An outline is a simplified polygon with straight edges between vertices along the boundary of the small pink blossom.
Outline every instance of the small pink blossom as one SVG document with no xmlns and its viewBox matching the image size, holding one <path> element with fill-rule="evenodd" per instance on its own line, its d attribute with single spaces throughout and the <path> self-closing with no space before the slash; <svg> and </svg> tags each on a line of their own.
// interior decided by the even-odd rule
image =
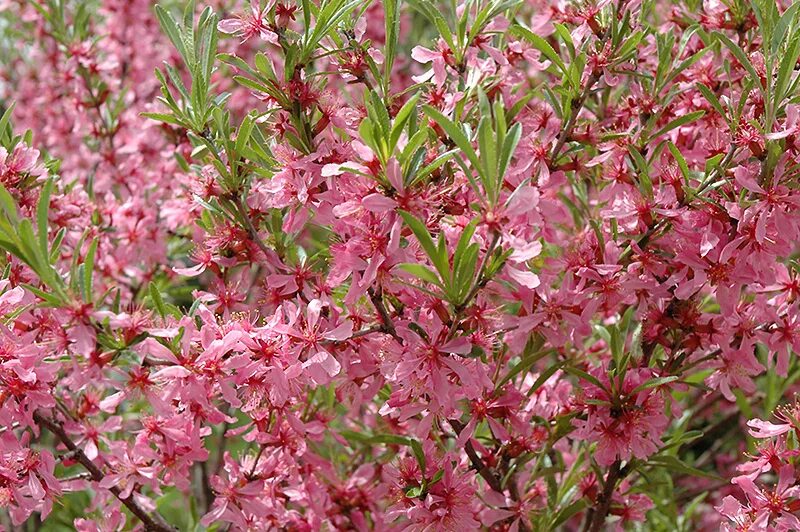
<svg viewBox="0 0 800 532">
<path fill-rule="evenodd" d="M 250 5 L 250 12 L 240 15 L 235 18 L 222 19 L 218 24 L 218 30 L 224 33 L 236 35 L 242 37 L 242 43 L 257 35 L 264 40 L 273 44 L 278 44 L 278 36 L 273 30 L 268 22 L 268 15 L 274 4 L 274 0 L 270 1 L 262 10 L 259 6 L 260 0 L 251 0 Z"/>
</svg>

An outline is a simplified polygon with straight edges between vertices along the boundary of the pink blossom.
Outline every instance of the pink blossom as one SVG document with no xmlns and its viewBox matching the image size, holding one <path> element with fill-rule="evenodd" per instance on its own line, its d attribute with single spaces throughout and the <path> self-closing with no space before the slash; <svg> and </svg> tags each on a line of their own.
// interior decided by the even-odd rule
<svg viewBox="0 0 800 532">
<path fill-rule="evenodd" d="M 268 15 L 273 6 L 274 1 L 270 2 L 262 9 L 259 8 L 260 0 L 251 0 L 250 5 L 250 12 L 240 15 L 236 18 L 230 18 L 221 20 L 218 25 L 218 30 L 224 33 L 237 35 L 242 37 L 241 43 L 245 42 L 253 36 L 258 35 L 264 40 L 273 44 L 278 44 L 278 36 L 271 28 L 267 20 Z"/>
<path fill-rule="evenodd" d="M 769 8 L 712 1 L 688 7 L 675 2 L 530 0 L 522 3 L 207 1 L 155 10 L 149 0 L 62 3 L 0 0 L 0 102 L 0 468 L 0 507 L 11 524 L 94 531 L 193 528 L 244 530 L 622 530 L 626 528 L 788 530 L 800 529 L 797 460 L 799 351 L 800 123 L 790 54 L 797 37 L 787 0 Z"/>
</svg>

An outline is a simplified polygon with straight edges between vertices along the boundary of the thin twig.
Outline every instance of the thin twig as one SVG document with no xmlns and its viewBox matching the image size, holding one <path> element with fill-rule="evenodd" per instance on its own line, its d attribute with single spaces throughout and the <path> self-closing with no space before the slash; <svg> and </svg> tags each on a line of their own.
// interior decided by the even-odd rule
<svg viewBox="0 0 800 532">
<path fill-rule="evenodd" d="M 256 456 L 252 467 L 250 471 L 246 476 L 247 479 L 251 480 L 255 479 L 255 473 L 259 462 L 267 446 L 263 444 L 259 446 L 259 450 Z"/>
<path fill-rule="evenodd" d="M 383 325 L 383 330 L 402 344 L 402 340 L 397 333 L 392 320 L 384 304 L 382 290 L 379 285 L 377 291 L 370 287 L 368 290 L 368 294 L 370 299 L 379 315 Z"/>
<path fill-rule="evenodd" d="M 478 473 L 494 491 L 504 494 L 500 480 L 494 473 L 483 461 L 474 448 L 469 438 L 465 444 L 465 450 L 471 462 L 473 467 Z M 460 421 L 453 419 L 447 419 L 457 436 L 464 430 L 464 425 Z"/>
<path fill-rule="evenodd" d="M 271 251 L 263 241 L 260 236 L 249 215 L 244 199 L 240 197 L 235 203 L 238 212 L 241 217 L 246 229 L 250 235 L 250 239 L 254 241 L 265 256 L 265 258 L 269 258 Z"/>
<path fill-rule="evenodd" d="M 386 332 L 385 327 L 381 324 L 376 324 L 360 330 L 355 332 L 349 337 L 343 340 L 324 340 L 320 341 L 320 345 L 340 345 L 345 343 L 351 340 L 363 337 L 373 333 Z"/>
<path fill-rule="evenodd" d="M 556 144 L 550 156 L 550 162 L 554 164 L 558 157 L 561 150 L 571 135 L 576 123 L 578 115 L 594 86 L 601 76 L 593 71 L 588 78 L 585 86 L 578 99 L 573 101 L 571 107 L 571 113 L 566 124 L 561 131 L 557 139 Z"/>
<path fill-rule="evenodd" d="M 354 339 L 368 335 L 377 332 L 383 332 L 384 327 L 381 325 L 372 325 L 372 326 L 358 331 L 352 334 L 348 339 L 349 340 Z"/>
</svg>

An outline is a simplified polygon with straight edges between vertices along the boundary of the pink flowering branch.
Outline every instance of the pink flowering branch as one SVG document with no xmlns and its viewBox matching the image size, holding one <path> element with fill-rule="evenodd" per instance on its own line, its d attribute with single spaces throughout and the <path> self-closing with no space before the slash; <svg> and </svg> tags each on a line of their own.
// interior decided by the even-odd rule
<svg viewBox="0 0 800 532">
<path fill-rule="evenodd" d="M 134 527 L 163 532 L 171 528 L 256 529 L 599 530 L 657 522 L 673 528 L 719 523 L 724 528 L 800 529 L 800 476 L 796 470 L 800 407 L 787 398 L 796 387 L 800 341 L 800 270 L 798 266 L 800 123 L 795 71 L 800 50 L 797 11 L 782 0 L 771 6 L 705 3 L 694 11 L 659 0 L 531 3 L 321 0 L 317 6 L 279 0 L 172 2 L 154 8 L 147 0 L 83 2 L 0 0 L 2 107 L 0 123 L 0 419 L 0 501 L 6 528 L 23 527 L 38 517 L 82 530 Z M 64 492 L 110 487 L 89 509 L 59 503 Z M 67 463 L 83 473 L 56 477 Z M 33 441 L 30 428 L 53 434 Z"/>
<path fill-rule="evenodd" d="M 484 480 L 491 489 L 500 494 L 505 495 L 502 477 L 497 475 L 491 468 L 487 466 L 483 460 L 476 451 L 470 439 L 467 439 L 464 448 L 473 468 Z M 509 488 L 509 494 L 512 500 L 518 503 L 520 500 L 520 494 L 512 477 L 508 482 Z M 447 419 L 457 436 L 459 436 L 465 427 L 461 422 L 455 419 Z M 521 519 L 518 524 L 520 530 L 524 532 L 528 532 L 531 528 Z"/>
<path fill-rule="evenodd" d="M 36 411 L 33 416 L 35 422 L 52 433 L 68 450 L 72 458 L 76 460 L 88 471 L 93 481 L 99 483 L 105 476 L 98 466 L 75 444 L 59 422 L 43 415 Z M 121 489 L 117 486 L 112 486 L 107 489 L 141 521 L 148 532 L 171 532 L 176 530 L 164 522 L 159 514 L 151 515 L 141 508 L 132 496 L 123 497 Z"/>
<path fill-rule="evenodd" d="M 726 173 L 728 166 L 736 155 L 737 151 L 736 146 L 732 146 L 720 162 L 718 166 L 714 168 L 697 188 L 693 196 L 689 200 L 693 200 L 700 196 L 715 180 Z M 662 219 L 649 227 L 645 233 L 638 237 L 636 244 L 640 249 L 644 249 L 647 245 L 651 243 L 653 237 L 660 231 L 670 226 L 668 219 Z M 624 261 L 630 257 L 633 250 L 632 244 L 628 245 L 620 256 L 620 261 Z M 687 206 L 691 203 L 685 198 L 679 202 L 681 206 Z"/>
<path fill-rule="evenodd" d="M 589 75 L 581 92 L 576 99 L 571 100 L 571 112 L 566 124 L 563 124 L 549 158 L 550 164 L 555 164 L 564 146 L 569 140 L 577 122 L 578 116 L 597 82 L 601 79 L 602 71 L 598 68 L 593 68 Z M 610 30 L 602 31 L 592 18 L 594 28 L 592 28 L 599 36 L 595 45 L 595 50 L 602 50 L 610 36 Z M 619 1 L 617 10 L 618 12 L 623 1 Z"/>
</svg>

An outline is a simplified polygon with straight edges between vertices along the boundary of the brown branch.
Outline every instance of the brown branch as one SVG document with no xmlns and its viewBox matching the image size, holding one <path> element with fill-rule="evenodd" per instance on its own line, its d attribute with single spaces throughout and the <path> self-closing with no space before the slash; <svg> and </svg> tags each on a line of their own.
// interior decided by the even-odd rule
<svg viewBox="0 0 800 532">
<path fill-rule="evenodd" d="M 42 415 L 36 411 L 33 416 L 34 421 L 45 428 L 61 441 L 74 457 L 89 473 L 93 481 L 100 482 L 105 476 L 101 470 L 72 440 L 66 432 L 60 422 Z M 142 509 L 131 496 L 121 497 L 121 489 L 115 485 L 107 489 L 130 510 L 130 512 L 140 519 L 146 531 L 159 532 L 174 532 L 174 528 L 165 523 L 160 515 L 156 514 L 152 516 Z"/>
<path fill-rule="evenodd" d="M 355 332 L 349 337 L 343 340 L 324 340 L 320 341 L 320 345 L 339 345 L 344 344 L 351 340 L 356 339 L 375 333 L 383 333 L 387 332 L 385 326 L 381 324 L 375 324 Z"/>
<path fill-rule="evenodd" d="M 199 484 L 203 507 L 205 512 L 209 511 L 213 503 L 215 496 L 210 485 L 209 468 L 209 460 L 199 462 L 199 470 L 200 480 Z"/>
<path fill-rule="evenodd" d="M 577 100 L 573 100 L 571 107 L 571 114 L 566 124 L 561 131 L 557 139 L 556 144 L 551 154 L 550 159 L 551 164 L 555 164 L 561 150 L 571 135 L 576 123 L 578 115 L 583 107 L 591 91 L 600 77 L 600 73 L 591 73 L 583 90 Z"/>
<path fill-rule="evenodd" d="M 241 217 L 246 230 L 251 238 L 256 244 L 265 256 L 265 259 L 269 259 L 271 250 L 269 249 L 261 238 L 251 219 L 244 199 L 240 197 L 237 201 L 234 202 L 238 213 Z"/>
<path fill-rule="evenodd" d="M 465 450 L 471 462 L 473 467 L 477 472 L 495 492 L 504 494 L 500 480 L 494 473 L 483 461 L 474 448 L 470 440 L 466 441 Z M 465 427 L 460 421 L 453 419 L 447 420 L 458 436 Z"/>
<path fill-rule="evenodd" d="M 603 491 L 593 509 L 588 513 L 584 528 L 584 532 L 599 532 L 604 526 L 606 517 L 610 509 L 613 495 L 615 489 L 618 481 L 621 477 L 621 460 L 616 460 L 611 467 L 605 481 Z"/>
<path fill-rule="evenodd" d="M 381 325 L 373 325 L 371 326 L 353 333 L 347 340 L 356 339 L 377 332 L 383 332 L 385 326 Z"/>
<path fill-rule="evenodd" d="M 465 451 L 472 465 L 472 467 L 486 482 L 489 487 L 494 491 L 504 495 L 505 491 L 503 488 L 501 479 L 487 466 L 477 452 L 469 439 L 465 442 Z M 460 435 L 465 426 L 460 421 L 453 419 L 448 419 L 449 423 L 455 432 L 457 436 Z M 512 500 L 516 502 L 520 501 L 519 493 L 515 486 L 508 490 Z M 520 518 L 519 525 L 520 532 L 529 532 L 529 526 Z"/>
<path fill-rule="evenodd" d="M 403 343 L 396 331 L 391 317 L 384 304 L 382 290 L 379 285 L 377 291 L 370 287 L 368 290 L 369 297 L 380 317 L 382 324 L 382 330 L 397 340 L 398 342 Z"/>
</svg>

